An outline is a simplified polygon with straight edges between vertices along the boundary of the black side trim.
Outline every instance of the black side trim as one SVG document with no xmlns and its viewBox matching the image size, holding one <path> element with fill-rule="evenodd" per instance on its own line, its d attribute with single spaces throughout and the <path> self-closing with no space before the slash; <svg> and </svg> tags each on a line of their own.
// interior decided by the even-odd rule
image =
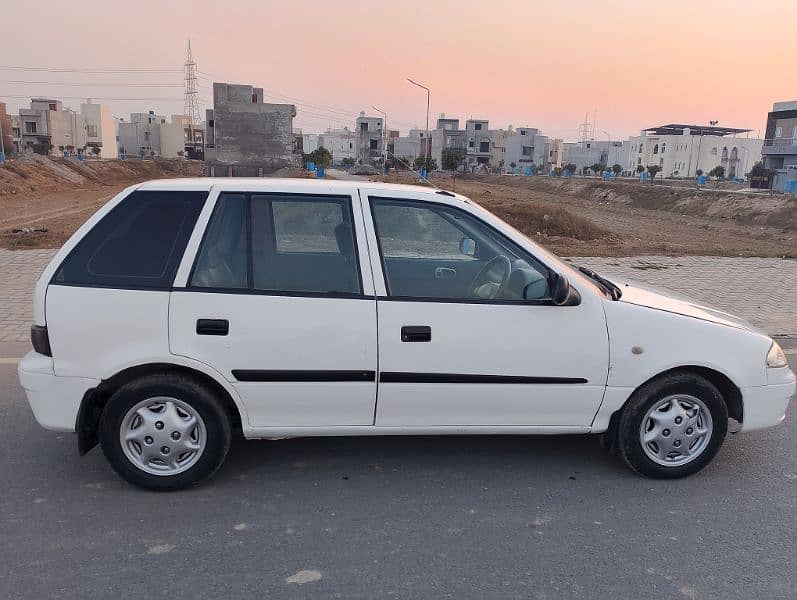
<svg viewBox="0 0 797 600">
<path fill-rule="evenodd" d="M 375 371 L 338 370 L 257 370 L 236 369 L 231 371 L 236 380 L 243 382 L 337 382 L 368 381 L 373 382 L 376 378 Z"/>
<path fill-rule="evenodd" d="M 585 378 L 549 377 L 517 376 L 470 374 L 424 373 L 400 372 L 382 372 L 379 379 L 380 383 L 459 383 L 482 384 L 582 384 L 589 383 Z"/>
</svg>

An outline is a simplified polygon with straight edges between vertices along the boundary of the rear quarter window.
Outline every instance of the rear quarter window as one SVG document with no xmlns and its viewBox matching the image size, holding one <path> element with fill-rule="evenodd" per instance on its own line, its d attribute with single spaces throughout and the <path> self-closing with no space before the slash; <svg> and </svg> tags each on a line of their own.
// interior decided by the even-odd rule
<svg viewBox="0 0 797 600">
<path fill-rule="evenodd" d="M 186 246 L 208 194 L 204 191 L 135 191 L 126 197 L 93 227 L 69 254 L 50 283 L 65 285 L 151 289 L 170 289 Z"/>
</svg>

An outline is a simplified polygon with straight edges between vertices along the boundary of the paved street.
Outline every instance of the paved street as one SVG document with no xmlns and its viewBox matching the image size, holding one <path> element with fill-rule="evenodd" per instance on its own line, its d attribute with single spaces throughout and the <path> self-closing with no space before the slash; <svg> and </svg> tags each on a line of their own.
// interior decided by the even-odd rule
<svg viewBox="0 0 797 600">
<path fill-rule="evenodd" d="M 637 477 L 605 454 L 591 436 L 302 439 L 235 443 L 225 465 L 211 483 L 193 491 L 167 494 L 148 493 L 128 486 L 111 471 L 98 449 L 79 459 L 73 435 L 45 432 L 36 424 L 17 384 L 13 365 L 0 363 L 0 512 L 0 599 L 74 598 L 503 598 L 792 599 L 797 597 L 797 412 L 793 405 L 784 425 L 772 430 L 730 437 L 712 465 L 691 479 L 659 482 Z"/>
</svg>

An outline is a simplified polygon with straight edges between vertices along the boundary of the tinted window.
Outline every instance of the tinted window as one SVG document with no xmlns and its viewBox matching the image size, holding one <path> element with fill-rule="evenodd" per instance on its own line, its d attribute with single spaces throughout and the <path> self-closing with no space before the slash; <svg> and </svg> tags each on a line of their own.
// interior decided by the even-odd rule
<svg viewBox="0 0 797 600">
<path fill-rule="evenodd" d="M 252 195 L 252 255 L 253 285 L 254 289 L 292 292 L 345 293 L 361 293 L 359 273 L 349 198 L 343 197 Z"/>
<path fill-rule="evenodd" d="M 128 196 L 91 229 L 66 258 L 53 279 L 53 283 L 156 289 L 168 289 L 172 283 L 187 243 L 206 198 L 208 192 L 136 191 Z"/>
<path fill-rule="evenodd" d="M 218 200 L 199 253 L 191 280 L 193 286 L 209 288 L 247 288 L 246 209 L 247 197 L 241 194 L 222 194 Z"/>
<path fill-rule="evenodd" d="M 464 211 L 438 204 L 384 199 L 372 199 L 372 209 L 389 295 L 401 297 L 489 301 L 493 300 L 508 301 L 545 300 L 548 294 L 547 269 L 522 249 L 486 224 Z"/>
</svg>

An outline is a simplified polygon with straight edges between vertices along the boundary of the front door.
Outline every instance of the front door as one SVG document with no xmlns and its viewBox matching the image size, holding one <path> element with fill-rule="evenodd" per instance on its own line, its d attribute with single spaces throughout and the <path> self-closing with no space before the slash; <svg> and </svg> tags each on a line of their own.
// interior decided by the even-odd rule
<svg viewBox="0 0 797 600">
<path fill-rule="evenodd" d="M 250 427 L 373 425 L 376 388 L 376 310 L 369 268 L 361 278 L 360 255 L 367 262 L 362 219 L 350 196 L 303 195 L 287 193 L 258 193 L 228 192 L 219 195 L 185 287 L 172 291 L 169 314 L 171 352 L 207 363 L 227 377 L 242 397 Z"/>
<path fill-rule="evenodd" d="M 516 426 L 589 427 L 603 397 L 608 371 L 608 339 L 601 299 L 591 292 L 584 293 L 578 306 L 553 306 L 548 297 L 548 268 L 519 244 L 479 218 L 461 200 L 417 201 L 418 194 L 374 190 L 363 204 L 369 229 L 373 265 L 383 265 L 373 271 L 377 290 L 379 345 L 379 375 L 376 426 Z"/>
</svg>

